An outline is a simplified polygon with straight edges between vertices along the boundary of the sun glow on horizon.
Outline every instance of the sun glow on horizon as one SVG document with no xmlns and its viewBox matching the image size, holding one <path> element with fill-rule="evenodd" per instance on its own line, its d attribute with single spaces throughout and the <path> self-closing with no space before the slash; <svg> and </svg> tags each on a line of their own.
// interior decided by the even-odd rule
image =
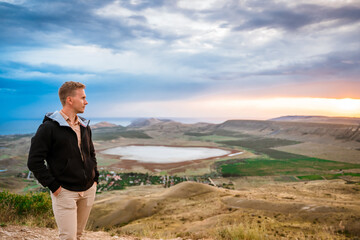
<svg viewBox="0 0 360 240">
<path fill-rule="evenodd" d="M 117 116 L 124 113 L 135 116 L 141 113 L 143 117 L 188 117 L 211 118 L 216 117 L 230 119 L 254 119 L 265 120 L 271 118 L 288 115 L 317 115 L 337 117 L 360 117 L 360 99 L 356 99 L 346 98 L 342 99 L 330 98 L 312 98 L 308 97 L 300 98 L 268 98 L 246 99 L 231 97 L 227 96 L 223 97 L 218 96 L 204 98 L 168 101 L 154 101 L 123 103 L 115 104 L 109 109 L 103 108 L 101 112 L 105 115 L 110 112 Z"/>
<path fill-rule="evenodd" d="M 335 100 L 335 104 L 336 108 L 342 111 L 351 113 L 353 112 L 357 112 L 355 113 L 359 114 L 360 108 L 360 100 L 357 100 L 349 98 L 344 98 L 346 99 L 337 99 Z"/>
<path fill-rule="evenodd" d="M 304 98 L 293 98 L 290 97 L 286 98 L 272 98 L 250 99 L 213 99 L 208 101 L 202 102 L 204 108 L 213 108 L 214 112 L 217 109 L 226 109 L 231 110 L 236 113 L 242 110 L 251 114 L 252 116 L 257 115 L 264 118 L 272 116 L 285 115 L 320 115 L 333 116 L 356 117 L 360 117 L 360 100 L 348 98 L 343 99 L 327 98 L 312 98 L 308 97 Z"/>
</svg>

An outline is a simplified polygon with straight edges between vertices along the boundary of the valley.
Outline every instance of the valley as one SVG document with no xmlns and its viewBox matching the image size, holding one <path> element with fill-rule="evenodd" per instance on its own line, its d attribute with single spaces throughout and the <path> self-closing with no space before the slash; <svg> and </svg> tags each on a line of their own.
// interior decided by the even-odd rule
<svg viewBox="0 0 360 240">
<path fill-rule="evenodd" d="M 135 126 L 123 127 L 102 123 L 92 128 L 98 163 L 102 176 L 88 228 L 95 231 L 102 230 L 115 235 L 125 235 L 156 238 L 207 239 L 231 239 L 232 234 L 243 234 L 261 239 L 311 239 L 345 239 L 360 236 L 360 206 L 358 200 L 360 196 L 360 138 L 358 126 L 350 124 L 299 122 L 232 120 L 219 124 L 200 123 L 194 124 L 184 124 L 172 121 L 146 119 L 137 122 Z M 0 169 L 7 170 L 0 173 L 1 181 L 0 187 L 18 193 L 37 191 L 43 189 L 28 174 L 26 166 L 27 152 L 30 145 L 31 135 L 11 135 L 0 137 Z M 228 154 L 186 161 L 168 162 L 144 161 L 129 159 L 120 155 L 107 154 L 108 149 L 130 146 L 145 146 L 220 149 Z"/>
</svg>

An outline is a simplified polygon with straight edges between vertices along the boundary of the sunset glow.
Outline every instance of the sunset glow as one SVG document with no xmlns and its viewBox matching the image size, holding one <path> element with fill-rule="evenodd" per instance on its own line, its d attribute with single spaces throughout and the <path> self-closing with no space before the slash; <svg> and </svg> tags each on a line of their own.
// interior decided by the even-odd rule
<svg viewBox="0 0 360 240">
<path fill-rule="evenodd" d="M 227 119 L 255 119 L 264 120 L 285 115 L 316 115 L 333 116 L 356 117 L 360 117 L 360 99 L 342 99 L 320 98 L 272 98 L 250 99 L 236 99 L 222 98 L 221 97 L 208 99 L 194 99 L 183 101 L 165 101 L 137 102 L 124 104 L 120 103 L 110 107 L 103 108 L 101 114 L 112 113 L 109 117 L 113 117 L 123 112 L 127 112 L 131 114 L 135 114 L 141 110 L 144 117 L 152 117 L 155 110 L 160 116 L 173 117 L 206 117 L 208 118 L 215 117 Z"/>
<path fill-rule="evenodd" d="M 217 111 L 222 115 L 228 115 L 232 117 L 241 116 L 247 116 L 243 113 L 249 113 L 255 117 L 255 111 L 259 114 L 260 118 L 267 119 L 265 118 L 287 115 L 314 115 L 337 116 L 356 117 L 360 116 L 360 99 L 348 99 L 312 98 L 267 98 L 265 99 L 244 99 L 222 100 L 213 100 L 201 102 L 200 105 L 203 105 L 202 109 L 206 109 L 210 112 Z"/>
<path fill-rule="evenodd" d="M 345 115 L 351 114 L 352 115 L 360 115 L 360 101 L 359 99 L 355 99 L 347 98 L 345 99 L 338 99 L 334 100 L 334 104 L 336 108 L 337 109 Z"/>
</svg>

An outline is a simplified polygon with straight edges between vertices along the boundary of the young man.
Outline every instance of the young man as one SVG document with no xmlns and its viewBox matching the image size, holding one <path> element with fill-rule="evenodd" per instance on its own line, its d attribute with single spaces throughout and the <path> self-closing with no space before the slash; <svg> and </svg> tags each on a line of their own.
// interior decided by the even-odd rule
<svg viewBox="0 0 360 240">
<path fill-rule="evenodd" d="M 69 240 L 80 239 L 88 218 L 94 201 L 99 174 L 97 170 L 97 164 L 95 156 L 95 152 L 91 136 L 91 130 L 89 126 L 89 121 L 76 115 L 79 113 L 83 113 L 87 104 L 85 92 L 85 85 L 78 82 L 66 82 L 59 88 L 59 96 L 63 107 L 62 110 L 46 114 L 42 124 L 39 127 L 35 135 L 32 139 L 28 160 L 28 167 L 40 183 L 51 190 L 52 205 L 55 218 L 59 231 L 59 235 L 61 240 L 65 239 Z"/>
</svg>

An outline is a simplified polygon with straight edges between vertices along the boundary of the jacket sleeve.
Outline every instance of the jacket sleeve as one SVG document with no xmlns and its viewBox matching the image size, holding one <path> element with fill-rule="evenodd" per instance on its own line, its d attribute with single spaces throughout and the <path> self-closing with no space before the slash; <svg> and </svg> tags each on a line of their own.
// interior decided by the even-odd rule
<svg viewBox="0 0 360 240">
<path fill-rule="evenodd" d="M 39 126 L 39 127 L 35 135 L 31 140 L 31 144 L 27 164 L 30 171 L 32 171 L 35 177 L 44 187 L 48 187 L 53 193 L 61 186 L 52 175 L 45 164 L 45 160 L 51 147 L 51 126 L 44 123 Z"/>
<path fill-rule="evenodd" d="M 90 154 L 91 158 L 95 161 L 96 164 L 94 168 L 95 174 L 94 180 L 98 185 L 99 179 L 99 172 L 97 168 L 97 163 L 95 150 L 92 139 L 92 132 L 89 126 L 90 138 Z"/>
</svg>

